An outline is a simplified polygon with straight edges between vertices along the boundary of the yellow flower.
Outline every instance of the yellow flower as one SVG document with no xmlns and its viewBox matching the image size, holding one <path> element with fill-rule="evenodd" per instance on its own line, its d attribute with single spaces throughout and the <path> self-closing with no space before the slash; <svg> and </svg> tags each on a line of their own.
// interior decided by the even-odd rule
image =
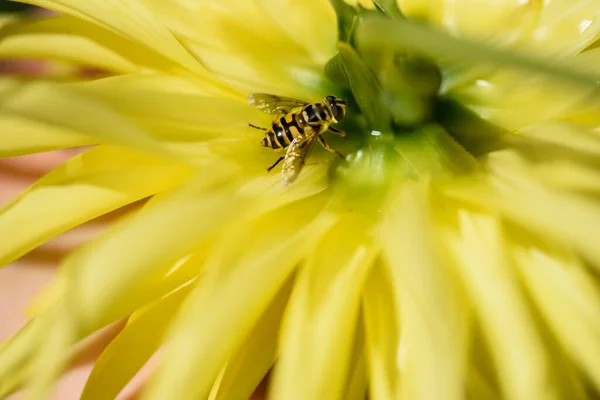
<svg viewBox="0 0 600 400">
<path fill-rule="evenodd" d="M 99 358 L 83 392 L 83 400 L 113 398 L 158 349 L 162 349 L 160 365 L 144 390 L 143 399 L 247 399 L 274 364 L 269 396 L 274 399 L 385 399 L 507 399 L 586 398 L 600 389 L 600 293 L 598 288 L 600 205 L 600 119 L 597 86 L 600 1 L 530 1 L 410 0 L 374 1 L 374 7 L 353 7 L 343 1 L 27 0 L 62 14 L 54 18 L 8 22 L 1 27 L 0 58 L 44 58 L 108 71 L 110 77 L 33 80 L 4 77 L 0 80 L 0 156 L 10 156 L 60 148 L 95 145 L 57 168 L 0 211 L 0 263 L 7 264 L 56 235 L 93 218 L 142 199 L 149 201 L 63 261 L 58 279 L 37 304 L 32 322 L 0 348 L 0 393 L 2 397 L 24 385 L 31 398 L 43 398 L 84 337 L 123 317 L 128 323 Z M 331 94 L 350 100 L 345 139 L 326 138 L 347 157 L 344 162 L 316 147 L 294 184 L 282 188 L 278 174 L 264 171 L 279 155 L 260 146 L 261 134 L 247 125 L 268 126 L 271 118 L 246 104 L 248 93 L 265 92 L 313 101 Z"/>
</svg>

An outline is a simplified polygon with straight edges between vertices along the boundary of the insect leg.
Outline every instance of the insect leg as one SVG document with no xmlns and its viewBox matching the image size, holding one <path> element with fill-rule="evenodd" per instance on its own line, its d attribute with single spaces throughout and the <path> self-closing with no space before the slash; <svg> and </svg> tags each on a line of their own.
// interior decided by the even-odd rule
<svg viewBox="0 0 600 400">
<path fill-rule="evenodd" d="M 265 128 L 259 127 L 252 124 L 248 124 L 250 128 L 251 127 L 259 130 L 267 131 L 267 129 Z"/>
<path fill-rule="evenodd" d="M 276 162 L 266 170 L 269 172 L 270 171 L 282 161 L 285 157 L 286 156 L 280 156 Z"/>
<path fill-rule="evenodd" d="M 341 137 L 345 137 L 346 135 L 346 133 L 344 131 L 337 129 L 333 127 L 328 127 L 328 130 L 333 133 L 339 135 Z"/>
<path fill-rule="evenodd" d="M 345 156 L 336 150 L 332 149 L 321 135 L 318 135 L 318 139 L 325 149 L 332 153 L 334 153 L 341 157 L 343 159 L 345 159 Z"/>
</svg>

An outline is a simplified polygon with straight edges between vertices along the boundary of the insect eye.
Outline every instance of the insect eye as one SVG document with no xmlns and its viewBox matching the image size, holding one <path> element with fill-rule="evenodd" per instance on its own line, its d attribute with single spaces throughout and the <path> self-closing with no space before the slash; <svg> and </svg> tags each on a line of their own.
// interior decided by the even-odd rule
<svg viewBox="0 0 600 400">
<path fill-rule="evenodd" d="M 334 104 L 331 108 L 332 108 L 333 115 L 335 119 L 339 122 L 341 122 L 344 118 L 345 114 L 343 108 L 338 106 Z"/>
</svg>

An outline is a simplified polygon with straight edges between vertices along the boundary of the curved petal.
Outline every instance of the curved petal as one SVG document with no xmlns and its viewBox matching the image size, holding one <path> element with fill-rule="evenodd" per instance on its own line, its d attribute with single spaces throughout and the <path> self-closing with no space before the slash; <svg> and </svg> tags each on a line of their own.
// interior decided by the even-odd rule
<svg viewBox="0 0 600 400">
<path fill-rule="evenodd" d="M 154 14 L 139 0 L 90 0 L 83 2 L 72 0 L 21 0 L 21 2 L 31 4 L 63 14 L 69 15 L 86 20 L 112 31 L 124 37 L 135 41 L 161 54 L 193 72 L 203 76 L 209 75 L 198 62 L 186 51 L 165 26 L 161 24 Z"/>
<path fill-rule="evenodd" d="M 256 388 L 267 373 L 277 358 L 278 336 L 281 321 L 290 295 L 293 280 L 292 278 L 284 285 L 260 318 L 237 352 L 228 360 L 227 364 L 208 397 L 212 400 L 226 400 L 249 399 Z"/>
<path fill-rule="evenodd" d="M 493 182 L 503 189 L 496 191 L 494 198 L 484 199 L 480 196 L 472 196 L 477 201 L 485 201 L 488 208 L 494 209 L 506 218 L 520 226 L 575 249 L 589 261 L 592 267 L 600 270 L 600 248 L 597 242 L 597 232 L 600 225 L 600 208 L 594 199 L 574 193 L 567 193 L 549 189 L 543 186 L 532 176 L 529 167 L 525 164 L 516 160 L 514 154 L 497 154 L 489 160 L 489 166 L 497 177 Z"/>
<path fill-rule="evenodd" d="M 312 53 L 306 50 L 305 40 L 301 45 L 287 34 L 291 32 L 277 21 L 290 21 L 283 15 L 271 15 L 259 1 L 240 2 L 233 0 L 227 0 L 219 2 L 166 2 L 159 0 L 144 0 L 155 13 L 165 19 L 165 23 L 175 32 L 186 48 L 195 54 L 211 72 L 238 88 L 248 92 L 272 92 L 284 95 L 301 98 L 314 96 L 319 97 L 328 85 L 322 73 L 322 60 L 315 61 Z M 315 29 L 315 24 L 303 22 L 306 27 L 317 34 L 329 29 L 325 25 Z M 266 8 L 277 6 L 280 2 L 271 2 Z M 336 42 L 329 43 L 320 41 L 325 46 L 330 46 Z M 301 9 L 311 9 L 302 3 Z"/>
<path fill-rule="evenodd" d="M 465 296 L 448 263 L 440 243 L 436 239 L 431 202 L 435 195 L 431 193 L 426 179 L 418 183 L 409 184 L 404 188 L 390 210 L 388 220 L 384 222 L 381 229 L 382 251 L 388 261 L 396 302 L 396 318 L 399 323 L 400 343 L 395 353 L 399 371 L 397 393 L 401 398 L 415 398 L 428 400 L 462 398 L 469 339 L 469 310 Z M 431 385 L 433 379 L 437 384 Z"/>
<path fill-rule="evenodd" d="M 0 210 L 0 237 L 3 245 L 0 249 L 0 264 L 4 265 L 51 238 L 73 227 L 113 210 L 181 183 L 190 173 L 189 168 L 165 163 L 149 157 L 109 146 L 99 146 L 73 158 L 44 177 L 22 195 Z"/>
<path fill-rule="evenodd" d="M 311 202 L 273 212 L 251 222 L 223 227 L 228 234 L 220 240 L 221 245 L 207 265 L 206 273 L 195 292 L 178 317 L 168 339 L 168 344 L 161 366 L 143 394 L 144 399 L 156 399 L 175 398 L 183 400 L 208 396 L 214 381 L 230 355 L 242 344 L 244 338 L 305 253 L 331 224 L 331 218 L 319 218 L 306 225 L 320 208 L 320 203 Z M 206 326 L 206 321 L 211 321 L 210 326 Z"/>
<path fill-rule="evenodd" d="M 136 71 L 138 67 L 128 59 L 88 37 L 76 33 L 70 30 L 69 24 L 61 26 L 60 22 L 66 22 L 64 18 L 56 18 L 49 20 L 55 23 L 50 25 L 45 21 L 40 21 L 27 24 L 15 24 L 3 29 L 0 36 L 0 58 L 7 59 L 21 58 L 26 59 L 50 59 L 66 61 L 81 65 L 90 66 L 117 73 L 126 73 Z M 107 31 L 120 40 L 119 36 Z M 135 44 L 131 42 L 131 47 L 135 49 Z M 99 29 L 90 24 L 93 28 Z"/>
<path fill-rule="evenodd" d="M 541 1 L 505 0 L 478 1 L 466 0 L 445 0 L 444 5 L 443 19 L 441 23 L 453 33 L 468 37 L 489 38 L 495 42 L 507 44 L 528 38 L 538 21 L 543 6 Z"/>
<path fill-rule="evenodd" d="M 0 153 L 0 157 L 7 157 L 64 148 L 84 146 L 96 143 L 94 139 L 75 130 L 55 125 L 47 124 L 42 121 L 35 121 L 4 109 L 0 101 Z M 2 78 L 0 82 L 0 98 L 4 99 L 9 98 L 24 88 L 25 83 L 12 78 Z"/>
<path fill-rule="evenodd" d="M 570 0 L 551 0 L 545 2 L 538 25 L 531 37 L 532 48 L 542 51 L 560 55 L 572 55 L 581 51 L 600 37 L 600 0 L 582 0 L 574 2 Z"/>
<path fill-rule="evenodd" d="M 363 296 L 363 315 L 365 328 L 368 377 L 370 398 L 378 400 L 390 400 L 395 399 L 397 371 L 396 362 L 399 345 L 399 338 L 398 329 L 400 325 L 396 320 L 396 301 L 389 276 L 381 263 L 377 263 L 372 269 L 366 281 Z"/>
<path fill-rule="evenodd" d="M 328 0 L 307 0 L 300 2 L 293 0 L 280 0 L 276 1 L 266 0 L 260 0 L 263 10 L 270 15 L 272 19 L 294 42 L 305 50 L 316 63 L 324 65 L 335 53 L 335 47 L 337 40 L 336 18 L 335 11 Z"/>
<path fill-rule="evenodd" d="M 432 23 L 440 24 L 443 19 L 444 7 L 445 0 L 397 0 L 398 6 L 403 14 L 412 18 L 417 19 L 425 20 Z"/>
<path fill-rule="evenodd" d="M 98 400 L 112 398 L 116 398 L 119 393 L 144 364 L 161 345 L 164 334 L 176 313 L 193 288 L 193 284 L 188 284 L 132 314 L 123 330 L 117 336 L 106 348 L 95 363 L 81 395 L 80 400 Z"/>
<path fill-rule="evenodd" d="M 596 317 L 600 312 L 600 294 L 595 282 L 585 271 L 582 267 L 566 260 L 555 257 L 540 249 L 515 248 L 514 252 L 518 268 L 536 304 L 560 343 L 591 379 L 597 389 L 600 388 L 600 323 Z"/>
<path fill-rule="evenodd" d="M 132 288 L 143 279 L 175 263 L 190 254 L 226 220 L 232 217 L 231 206 L 235 199 L 231 195 L 231 186 L 236 183 L 237 168 L 225 163 L 219 164 L 209 164 L 214 168 L 207 177 L 207 170 L 202 170 L 192 179 L 159 200 L 148 205 L 139 212 L 105 232 L 101 236 L 72 253 L 65 259 L 63 267 L 70 271 L 67 296 L 76 304 L 77 319 L 83 331 L 93 330 L 124 316 L 121 304 L 124 300 L 139 297 L 139 293 L 130 293 Z"/>
<path fill-rule="evenodd" d="M 554 397 L 547 356 L 542 347 L 538 331 L 530 316 L 531 311 L 515 276 L 515 272 L 507 257 L 505 243 L 499 223 L 491 216 L 461 210 L 456 217 L 458 221 L 458 233 L 451 228 L 445 232 L 445 238 L 450 254 L 456 261 L 456 271 L 464 284 L 486 337 L 490 351 L 494 359 L 500 385 L 506 398 L 526 400 L 536 398 Z"/>
<path fill-rule="evenodd" d="M 366 237 L 369 227 L 364 221 L 349 216 L 340 220 L 325 236 L 309 257 L 301 269 L 287 310 L 281 335 L 281 354 L 271 386 L 271 397 L 278 399 L 341 399 L 345 392 L 359 312 L 360 296 L 364 280 L 378 252 Z"/>
<path fill-rule="evenodd" d="M 33 121 L 29 119 L 0 112 L 0 149 L 0 158 L 36 153 L 52 150 L 77 147 L 91 145 L 97 143 L 94 139 L 90 137 L 68 129 L 64 129 L 60 127 L 47 125 L 42 122 Z"/>
<path fill-rule="evenodd" d="M 152 140 L 141 130 L 122 116 L 116 113 L 106 105 L 86 94 L 63 85 L 55 84 L 48 82 L 34 82 L 22 84 L 10 93 L 0 105 L 0 115 L 7 114 L 29 119 L 36 122 L 61 129 L 76 131 L 93 136 L 97 136 L 96 140 L 103 143 L 108 137 L 117 142 L 125 142 L 130 145 L 138 145 L 146 149 L 152 149 L 157 152 L 164 152 L 160 145 Z"/>
</svg>

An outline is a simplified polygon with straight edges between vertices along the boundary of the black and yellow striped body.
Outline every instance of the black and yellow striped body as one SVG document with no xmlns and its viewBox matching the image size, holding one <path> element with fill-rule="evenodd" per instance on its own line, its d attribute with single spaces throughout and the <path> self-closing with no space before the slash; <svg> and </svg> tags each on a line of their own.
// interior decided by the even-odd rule
<svg viewBox="0 0 600 400">
<path fill-rule="evenodd" d="M 313 103 L 291 111 L 285 115 L 276 117 L 267 131 L 261 143 L 265 147 L 276 149 L 280 149 L 288 147 L 295 138 L 301 135 L 310 136 L 324 132 L 333 121 L 333 117 L 328 107 L 321 103 Z"/>
</svg>

